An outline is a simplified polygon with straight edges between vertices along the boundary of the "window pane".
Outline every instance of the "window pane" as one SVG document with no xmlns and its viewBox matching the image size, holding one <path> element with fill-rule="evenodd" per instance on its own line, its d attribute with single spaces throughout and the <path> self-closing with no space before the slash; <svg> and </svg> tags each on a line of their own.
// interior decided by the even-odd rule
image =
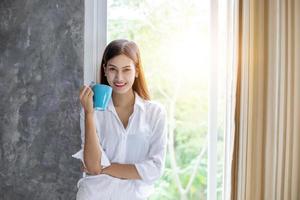
<svg viewBox="0 0 300 200">
<path fill-rule="evenodd" d="M 161 180 L 156 183 L 156 193 L 149 199 L 179 199 L 185 195 L 180 192 L 180 188 L 186 188 L 196 165 L 197 172 L 191 186 L 186 194 L 186 199 L 206 199 L 207 179 L 207 154 L 208 104 L 210 69 L 210 0 L 118 0 L 108 1 L 108 42 L 115 39 L 124 38 L 135 41 L 140 47 L 143 66 L 145 71 L 152 98 L 161 102 L 166 106 L 169 116 L 169 137 L 173 138 L 172 146 L 174 150 L 168 147 L 168 151 L 165 172 Z M 218 132 L 218 141 L 217 185 L 217 198 L 222 200 L 223 162 L 224 158 L 223 147 L 225 100 L 225 67 L 225 61 L 218 78 L 218 123 L 216 124 Z M 171 162 L 174 157 L 176 164 Z M 176 183 L 176 176 L 180 178 Z"/>
</svg>

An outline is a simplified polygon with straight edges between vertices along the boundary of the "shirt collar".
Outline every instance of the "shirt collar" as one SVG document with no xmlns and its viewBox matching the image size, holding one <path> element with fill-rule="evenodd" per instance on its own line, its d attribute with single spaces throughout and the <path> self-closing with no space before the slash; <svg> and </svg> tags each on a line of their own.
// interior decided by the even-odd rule
<svg viewBox="0 0 300 200">
<path fill-rule="evenodd" d="M 142 111 L 146 110 L 145 109 L 145 102 L 144 102 L 145 100 L 140 97 L 137 92 L 134 91 L 135 96 L 135 100 L 134 107 L 138 107 L 141 108 Z M 110 100 L 108 104 L 107 110 L 109 110 L 113 112 L 115 111 L 115 108 L 114 107 L 112 98 L 110 98 Z"/>
</svg>

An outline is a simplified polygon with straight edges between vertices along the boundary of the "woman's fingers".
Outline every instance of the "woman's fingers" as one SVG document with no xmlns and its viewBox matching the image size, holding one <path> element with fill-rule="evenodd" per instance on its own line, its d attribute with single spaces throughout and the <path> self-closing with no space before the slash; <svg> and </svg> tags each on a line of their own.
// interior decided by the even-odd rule
<svg viewBox="0 0 300 200">
<path fill-rule="evenodd" d="M 81 172 L 89 172 L 87 170 L 83 165 L 82 163 L 80 168 L 81 170 Z"/>
<path fill-rule="evenodd" d="M 80 99 L 81 99 L 85 96 L 87 95 L 92 91 L 90 87 L 88 86 L 84 86 L 84 87 L 80 93 Z"/>
<path fill-rule="evenodd" d="M 91 96 L 92 92 L 91 88 L 90 90 L 89 88 L 85 95 L 87 96 L 85 97 L 87 97 Z"/>
<path fill-rule="evenodd" d="M 86 89 L 86 85 L 84 85 L 80 87 L 80 94 L 82 94 L 82 92 Z"/>
<path fill-rule="evenodd" d="M 88 86 L 84 85 L 84 87 L 79 90 L 81 90 L 80 93 L 80 102 L 86 112 L 87 110 L 89 111 L 93 109 L 92 106 L 93 108 L 92 104 L 93 105 L 91 101 L 93 99 L 91 99 L 94 93 L 93 93 L 92 89 Z"/>
<path fill-rule="evenodd" d="M 80 90 L 80 96 L 79 94 L 80 98 L 81 99 L 85 92 L 87 88 L 87 86 L 85 84 Z"/>
<path fill-rule="evenodd" d="M 89 94 L 88 92 L 88 96 L 93 96 L 93 91 L 91 89 Z"/>
</svg>

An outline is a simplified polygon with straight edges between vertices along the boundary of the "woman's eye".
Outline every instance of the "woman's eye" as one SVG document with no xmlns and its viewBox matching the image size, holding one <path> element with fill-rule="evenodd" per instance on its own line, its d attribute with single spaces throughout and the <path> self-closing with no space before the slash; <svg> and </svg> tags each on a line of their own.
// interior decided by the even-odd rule
<svg viewBox="0 0 300 200">
<path fill-rule="evenodd" d="M 130 69 L 126 69 L 123 71 L 127 72 L 131 70 Z"/>
<path fill-rule="evenodd" d="M 115 71 L 115 69 L 113 68 L 109 68 L 109 71 Z"/>
</svg>

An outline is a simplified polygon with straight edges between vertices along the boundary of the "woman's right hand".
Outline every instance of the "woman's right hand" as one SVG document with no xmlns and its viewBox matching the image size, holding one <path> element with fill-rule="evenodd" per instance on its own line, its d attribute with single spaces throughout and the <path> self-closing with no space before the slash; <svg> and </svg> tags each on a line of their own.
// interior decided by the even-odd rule
<svg viewBox="0 0 300 200">
<path fill-rule="evenodd" d="M 84 86 L 81 87 L 80 92 L 80 101 L 82 106 L 83 106 L 85 114 L 86 113 L 93 113 L 93 96 L 94 94 L 92 90 L 89 86 L 84 85 Z"/>
<path fill-rule="evenodd" d="M 86 168 L 84 166 L 82 162 L 81 164 L 80 171 L 83 172 L 88 172 Z"/>
</svg>

